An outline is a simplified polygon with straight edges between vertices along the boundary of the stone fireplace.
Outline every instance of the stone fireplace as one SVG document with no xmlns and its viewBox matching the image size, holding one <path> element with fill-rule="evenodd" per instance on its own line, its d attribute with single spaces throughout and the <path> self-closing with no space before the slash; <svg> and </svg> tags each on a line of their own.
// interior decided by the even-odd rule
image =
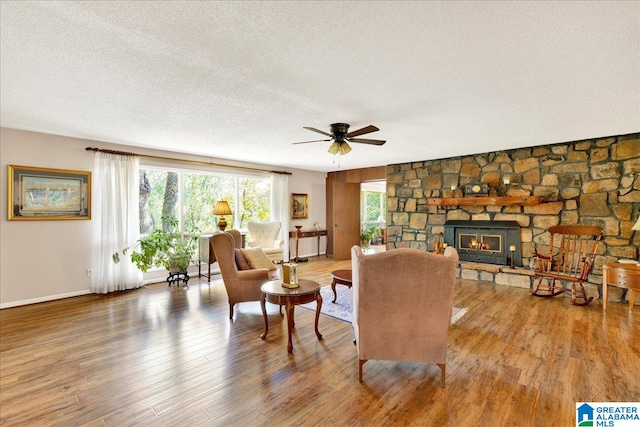
<svg viewBox="0 0 640 427">
<path fill-rule="evenodd" d="M 622 135 L 464 156 L 391 165 L 387 166 L 387 248 L 409 247 L 429 251 L 433 248 L 430 239 L 441 234 L 447 243 L 452 245 L 462 238 L 461 260 L 458 274 L 460 278 L 531 289 L 536 276 L 530 265 L 535 252 L 548 243 L 548 228 L 555 225 L 585 225 L 602 227 L 604 234 L 587 287 L 591 296 L 597 296 L 602 279 L 602 265 L 624 259 L 636 259 L 640 240 L 640 233 L 631 230 L 640 215 L 640 133 Z M 458 226 L 457 221 L 480 224 L 478 220 L 494 225 L 498 222 L 513 221 L 519 224 L 519 240 L 511 244 L 503 236 L 500 251 L 493 252 L 492 245 L 496 242 L 492 232 L 483 238 L 482 234 L 489 230 L 482 228 L 456 236 L 452 225 Z M 463 192 L 467 186 L 487 183 L 490 191 L 487 197 L 470 197 Z M 540 197 L 540 204 L 512 203 L 513 198 Z M 516 245 L 513 269 L 510 265 L 511 245 Z M 479 246 L 482 250 L 469 250 L 469 244 Z M 468 198 L 477 199 L 474 203 L 465 203 Z"/>
<path fill-rule="evenodd" d="M 640 133 L 621 135 L 448 158 L 387 165 L 386 170 L 387 192 L 386 249 L 413 248 L 430 252 L 444 239 L 447 244 L 453 244 L 455 237 L 445 236 L 445 223 L 452 221 L 486 222 L 513 221 L 519 225 L 519 241 L 515 243 L 514 268 L 510 265 L 510 244 L 506 244 L 507 255 L 500 251 L 499 264 L 464 260 L 470 253 L 465 253 L 459 264 L 458 278 L 529 289 L 536 279 L 531 261 L 536 251 L 548 244 L 548 228 L 555 225 L 585 225 L 602 227 L 604 234 L 587 287 L 590 296 L 597 296 L 602 280 L 602 265 L 624 259 L 637 259 L 637 251 L 640 246 L 640 233 L 631 229 L 640 215 Z M 360 182 L 364 180 L 381 178 L 374 167 L 330 172 L 327 179 L 327 212 L 332 212 L 330 190 L 334 182 Z M 489 197 L 471 197 L 464 192 L 467 186 L 486 182 L 489 186 Z M 608 301 L 620 300 L 620 288 L 612 287 Z M 512 203 L 522 198 L 539 198 L 539 203 Z M 479 200 L 473 203 L 459 202 L 466 197 Z"/>
<path fill-rule="evenodd" d="M 522 266 L 522 260 L 520 230 L 519 224 L 515 221 L 450 220 L 444 223 L 444 239 L 447 244 L 455 247 L 459 254 L 460 259 L 468 261 L 501 265 Z"/>
</svg>

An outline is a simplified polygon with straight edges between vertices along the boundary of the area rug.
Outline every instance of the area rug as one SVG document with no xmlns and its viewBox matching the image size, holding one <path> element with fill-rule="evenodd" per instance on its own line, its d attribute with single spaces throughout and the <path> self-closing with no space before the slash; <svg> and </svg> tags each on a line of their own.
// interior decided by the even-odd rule
<svg viewBox="0 0 640 427">
<path fill-rule="evenodd" d="M 348 288 L 346 286 L 336 285 L 337 295 L 336 303 L 333 303 L 334 294 L 330 286 L 323 286 L 320 291 L 323 301 L 321 309 L 322 314 L 347 322 L 351 323 L 351 309 L 347 297 Z M 452 312 L 451 323 L 454 324 L 467 312 L 467 308 L 461 308 L 453 306 Z M 314 311 L 316 310 L 316 301 L 299 306 L 303 308 Z"/>
</svg>

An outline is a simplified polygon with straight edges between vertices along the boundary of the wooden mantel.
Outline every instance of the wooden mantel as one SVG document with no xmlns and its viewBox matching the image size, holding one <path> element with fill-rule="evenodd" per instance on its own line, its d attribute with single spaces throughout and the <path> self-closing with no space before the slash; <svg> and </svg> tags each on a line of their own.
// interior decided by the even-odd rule
<svg viewBox="0 0 640 427">
<path fill-rule="evenodd" d="M 432 206 L 446 207 L 453 206 L 500 206 L 513 205 L 532 206 L 542 203 L 542 196 L 520 196 L 518 197 L 456 197 L 434 198 L 427 198 L 427 205 Z"/>
</svg>

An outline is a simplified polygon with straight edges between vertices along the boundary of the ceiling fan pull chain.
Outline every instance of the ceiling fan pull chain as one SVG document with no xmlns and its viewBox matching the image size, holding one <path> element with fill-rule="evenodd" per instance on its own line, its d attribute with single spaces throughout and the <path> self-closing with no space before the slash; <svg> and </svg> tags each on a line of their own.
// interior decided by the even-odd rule
<svg viewBox="0 0 640 427">
<path fill-rule="evenodd" d="M 333 158 L 332 163 L 335 164 L 336 162 L 336 157 L 338 160 L 338 168 L 340 168 L 340 160 L 341 156 L 340 155 L 336 153 L 337 154 L 333 154 Z"/>
</svg>

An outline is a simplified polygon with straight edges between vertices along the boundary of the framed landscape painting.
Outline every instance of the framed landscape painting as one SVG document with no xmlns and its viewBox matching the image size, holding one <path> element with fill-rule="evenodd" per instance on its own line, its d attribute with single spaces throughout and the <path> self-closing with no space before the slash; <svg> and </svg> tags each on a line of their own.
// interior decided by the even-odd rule
<svg viewBox="0 0 640 427">
<path fill-rule="evenodd" d="M 308 219 L 308 194 L 292 193 L 291 202 L 291 219 Z"/>
<path fill-rule="evenodd" d="M 91 195 L 91 172 L 10 165 L 8 165 L 8 220 L 57 220 L 90 219 Z"/>
</svg>

